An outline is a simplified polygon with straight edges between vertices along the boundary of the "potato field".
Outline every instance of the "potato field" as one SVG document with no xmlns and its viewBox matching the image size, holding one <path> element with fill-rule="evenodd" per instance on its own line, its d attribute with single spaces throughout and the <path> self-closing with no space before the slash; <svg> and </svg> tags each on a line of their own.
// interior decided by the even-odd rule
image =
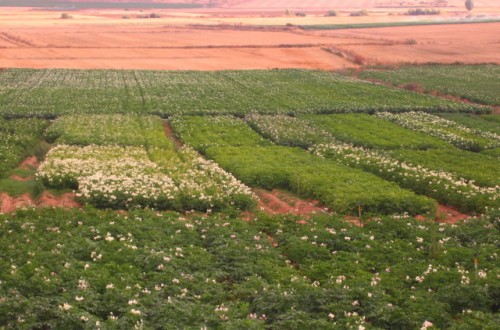
<svg viewBox="0 0 500 330">
<path fill-rule="evenodd" d="M 293 70 L 188 72 L 0 69 L 0 329 L 356 329 L 496 329 L 499 323 L 500 273 L 498 254 L 500 239 L 500 122 L 490 106 L 495 104 L 492 89 L 484 89 L 483 105 L 455 101 L 321 71 Z M 270 203 L 261 193 L 279 191 L 324 210 L 300 216 L 266 211 Z M 44 200 L 69 195 L 78 209 L 45 207 Z M 469 79 L 483 79 L 485 70 L 498 79 L 498 67 L 490 65 L 477 72 L 469 68 Z M 443 209 L 464 213 L 465 221 L 449 221 Z M 451 80 L 450 88 L 459 93 L 458 82 Z M 23 201 L 15 212 L 9 208 L 18 200 Z M 402 72 L 389 77 L 400 83 Z M 437 68 L 448 73 L 449 66 Z"/>
</svg>

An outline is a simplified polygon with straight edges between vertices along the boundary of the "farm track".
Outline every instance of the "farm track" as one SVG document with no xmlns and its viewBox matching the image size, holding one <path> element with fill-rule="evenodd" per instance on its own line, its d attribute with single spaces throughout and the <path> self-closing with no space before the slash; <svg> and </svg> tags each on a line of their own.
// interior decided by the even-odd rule
<svg viewBox="0 0 500 330">
<path fill-rule="evenodd" d="M 163 125 L 164 127 L 165 134 L 167 138 L 173 141 L 176 147 L 176 148 L 180 148 L 184 145 L 182 141 L 174 134 L 171 126 L 169 122 L 168 121 L 164 121 Z"/>
<path fill-rule="evenodd" d="M 253 191 L 259 198 L 258 208 L 263 211 L 269 214 L 287 214 L 300 215 L 307 218 L 315 214 L 328 214 L 328 209 L 319 206 L 319 202 L 312 200 L 305 200 L 286 192 L 276 189 L 269 191 L 257 188 Z"/>
<path fill-rule="evenodd" d="M 0 193 L 0 214 L 10 213 L 14 212 L 18 209 L 32 207 L 50 207 L 73 208 L 79 208 L 83 205 L 75 201 L 75 193 L 65 193 L 61 195 L 55 195 L 47 191 L 46 191 L 38 198 L 33 198 L 27 193 L 17 196 L 11 196 L 5 193 Z"/>
</svg>

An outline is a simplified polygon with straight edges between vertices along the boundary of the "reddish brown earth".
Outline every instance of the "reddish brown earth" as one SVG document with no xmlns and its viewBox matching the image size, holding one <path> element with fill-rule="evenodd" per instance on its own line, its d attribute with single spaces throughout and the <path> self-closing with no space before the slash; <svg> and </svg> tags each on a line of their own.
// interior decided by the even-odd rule
<svg viewBox="0 0 500 330">
<path fill-rule="evenodd" d="M 0 193 L 0 214 L 13 212 L 17 209 L 28 207 L 53 207 L 74 208 L 78 208 L 82 206 L 81 204 L 75 201 L 75 195 L 72 193 L 66 193 L 59 196 L 54 195 L 47 191 L 42 194 L 42 196 L 34 200 L 28 193 L 15 197 L 9 195 L 5 193 Z"/>
<path fill-rule="evenodd" d="M 9 213 L 14 211 L 19 208 L 34 206 L 35 204 L 30 195 L 27 193 L 17 197 L 12 197 L 5 193 L 0 193 L 0 214 L 5 213 Z"/>
<path fill-rule="evenodd" d="M 36 156 L 30 156 L 25 159 L 18 167 L 19 169 L 26 170 L 33 170 L 39 167 L 39 162 Z M 14 174 L 10 176 L 10 180 L 11 179 L 18 181 L 28 181 L 33 179 L 33 176 L 22 177 Z"/>
<path fill-rule="evenodd" d="M 467 14 L 463 5 L 450 1 L 424 1 L 429 7 L 442 6 L 447 10 L 437 18 L 417 18 L 401 14 L 410 6 L 408 1 L 386 0 L 342 1 L 310 0 L 276 1 L 254 0 L 250 1 L 220 0 L 215 3 L 220 7 L 188 10 L 160 10 L 160 19 L 138 19 L 139 11 L 92 9 L 71 12 L 73 19 L 61 20 L 59 12 L 38 10 L 27 8 L 0 8 L 0 67 L 106 69 L 161 69 L 199 70 L 291 68 L 333 70 L 357 67 L 361 64 L 391 64 L 437 62 L 444 63 L 462 62 L 467 63 L 500 62 L 499 23 L 422 26 L 312 31 L 301 30 L 295 25 L 326 24 L 340 24 L 412 21 L 418 19 L 463 19 Z M 486 1 L 476 3 L 475 16 L 500 17 L 500 3 Z M 369 16 L 350 17 L 349 12 L 367 7 L 371 11 Z M 293 11 L 304 10 L 311 12 L 305 17 L 284 14 L 287 8 Z M 340 9 L 338 17 L 324 17 L 325 9 Z M 123 15 L 132 16 L 123 20 Z"/>
<path fill-rule="evenodd" d="M 263 211 L 270 214 L 285 214 L 302 215 L 306 217 L 315 214 L 323 214 L 328 213 L 328 210 L 319 206 L 317 201 L 311 200 L 303 200 L 289 193 L 275 189 L 271 191 L 267 191 L 262 189 L 254 189 L 254 193 L 259 197 L 259 202 L 258 206 L 259 210 Z"/>
<path fill-rule="evenodd" d="M 17 196 L 11 196 L 5 193 L 0 193 L 0 214 L 13 212 L 17 209 L 27 207 L 54 207 L 75 208 L 83 206 L 75 200 L 75 193 L 65 193 L 57 196 L 45 190 L 39 198 L 34 199 L 27 193 Z M 19 169 L 26 170 L 32 170 L 38 168 L 39 162 L 35 156 L 29 156 L 18 166 Z M 25 177 L 21 177 L 13 174 L 10 179 L 21 181 L 26 181 L 33 180 L 33 176 Z"/>
<path fill-rule="evenodd" d="M 471 217 L 470 215 L 467 215 L 460 212 L 454 208 L 449 206 L 441 205 L 439 205 L 437 210 L 436 217 L 436 222 L 453 224 L 454 223 L 458 222 Z"/>
<path fill-rule="evenodd" d="M 53 207 L 74 208 L 78 208 L 82 207 L 82 204 L 75 201 L 75 194 L 70 192 L 59 195 L 55 195 L 51 193 L 46 191 L 42 195 L 37 201 L 37 206 L 44 207 Z"/>
</svg>

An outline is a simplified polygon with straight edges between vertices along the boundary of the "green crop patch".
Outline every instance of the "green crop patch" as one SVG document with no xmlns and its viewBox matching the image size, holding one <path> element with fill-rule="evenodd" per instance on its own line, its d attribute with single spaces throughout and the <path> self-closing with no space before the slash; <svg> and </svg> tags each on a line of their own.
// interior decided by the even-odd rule
<svg viewBox="0 0 500 330">
<path fill-rule="evenodd" d="M 261 216 L 250 222 L 222 214 L 207 217 L 148 211 L 134 211 L 125 215 L 88 208 L 84 210 L 24 210 L 12 215 L 0 215 L 0 296 L 0 327 L 15 328 L 19 325 L 29 328 L 75 329 L 100 327 L 104 329 L 133 328 L 138 324 L 147 329 L 161 325 L 166 328 L 286 329 L 309 326 L 315 329 L 390 328 L 418 329 L 430 323 L 442 329 L 467 326 L 494 329 L 498 324 L 496 288 L 499 274 L 497 255 L 499 234 L 487 217 L 452 225 L 384 217 L 367 223 L 364 228 L 349 225 L 340 217 L 312 217 L 306 225 L 297 223 L 297 218 Z M 474 268 L 473 258 L 479 260 L 478 268 Z"/>
<path fill-rule="evenodd" d="M 4 177 L 21 162 L 23 158 L 33 153 L 34 149 L 44 130 L 49 124 L 49 122 L 45 120 L 33 119 L 25 119 L 5 120 L 0 117 L 0 178 Z"/>
<path fill-rule="evenodd" d="M 176 149 L 172 140 L 168 139 L 165 133 L 162 119 L 157 116 L 115 115 L 84 115 L 59 117 L 46 131 L 47 137 L 61 144 L 50 150 L 37 172 L 37 179 L 47 187 L 58 189 L 76 189 L 78 200 L 102 208 L 126 209 L 150 207 L 157 209 L 214 211 L 227 208 L 248 209 L 254 205 L 254 196 L 249 189 L 214 163 L 206 160 L 190 148 Z"/>
<path fill-rule="evenodd" d="M 437 91 L 443 94 L 465 98 L 483 104 L 496 105 L 500 105 L 500 96 L 498 92 L 500 89 L 500 66 L 493 64 L 486 64 L 484 65 L 429 65 L 407 66 L 390 70 L 369 70 L 363 71 L 360 75 L 361 78 L 382 80 L 397 86 L 404 86 L 418 88 L 420 87 L 428 91 Z"/>
<path fill-rule="evenodd" d="M 412 130 L 428 134 L 439 138 L 461 149 L 477 152 L 486 149 L 496 148 L 500 146 L 500 135 L 487 131 L 470 128 L 453 121 L 431 114 L 420 112 L 411 112 L 398 114 L 394 114 L 386 112 L 381 112 L 376 114 L 377 117 L 387 120 Z"/>
<path fill-rule="evenodd" d="M 491 112 L 490 108 L 455 102 L 398 89 L 393 89 L 329 72 L 306 70 L 262 70 L 205 72 L 179 71 L 73 70 L 49 69 L 42 70 L 22 69 L 9 69 L 0 71 L 0 115 L 7 117 L 34 116 L 52 118 L 62 115 L 123 113 L 160 115 L 164 117 L 175 115 L 197 115 L 234 114 L 242 116 L 254 112 L 265 114 L 370 112 L 381 111 L 400 112 L 404 111 L 451 112 Z"/>
<path fill-rule="evenodd" d="M 500 135 L 500 116 L 494 114 L 486 115 L 482 115 L 456 114 L 437 114 L 441 117 L 457 123 L 461 125 L 465 126 L 471 129 L 482 131 L 489 132 Z"/>
<path fill-rule="evenodd" d="M 460 177 L 462 165 L 444 164 L 443 168 L 455 170 L 456 174 L 441 169 L 439 164 L 444 162 L 444 159 L 433 163 L 431 159 L 432 154 L 422 159 L 417 159 L 422 163 L 415 163 L 404 160 L 399 160 L 389 153 L 378 150 L 372 150 L 338 142 L 333 142 L 329 144 L 317 145 L 311 148 L 311 152 L 320 157 L 334 160 L 340 163 L 365 170 L 390 181 L 397 182 L 400 186 L 434 198 L 442 203 L 454 206 L 465 212 L 484 212 L 491 208 L 498 208 L 500 196 L 500 188 L 496 186 L 481 186 L 468 179 Z M 441 153 L 440 149 L 434 153 Z M 495 163 L 492 158 L 490 164 Z M 430 165 L 428 168 L 422 164 Z M 429 153 L 434 152 L 430 149 Z"/>
<path fill-rule="evenodd" d="M 358 146 L 362 146 L 370 148 L 393 149 L 400 149 L 404 148 L 413 149 L 424 149 L 445 147 L 449 147 L 449 144 L 444 142 L 439 139 L 423 133 L 415 132 L 392 123 L 388 122 L 376 117 L 365 114 L 340 114 L 336 115 L 309 115 L 301 117 L 331 134 L 338 140 Z"/>
<path fill-rule="evenodd" d="M 279 188 L 287 189 L 299 195 L 314 198 L 319 200 L 335 212 L 357 214 L 357 207 L 362 204 L 365 212 L 387 214 L 397 213 L 424 214 L 434 212 L 436 205 L 434 201 L 423 196 L 419 196 L 394 184 L 381 179 L 369 173 L 338 164 L 333 161 L 323 160 L 300 149 L 276 146 L 272 147 L 238 147 L 210 148 L 205 151 L 208 157 L 215 160 L 221 167 L 230 172 L 247 185 L 260 187 L 268 189 Z"/>
<path fill-rule="evenodd" d="M 117 114 L 113 115 L 69 115 L 60 117 L 46 130 L 45 134 L 47 139 L 61 144 L 82 145 L 88 145 L 92 144 L 101 145 L 142 146 L 154 147 L 173 148 L 173 141 L 166 139 L 162 119 L 155 116 L 150 116 L 122 115 Z"/>
<path fill-rule="evenodd" d="M 213 147 L 236 146 L 267 146 L 272 144 L 260 136 L 255 132 L 242 120 L 234 117 L 226 116 L 210 116 L 206 117 L 194 116 L 180 116 L 171 118 L 170 123 L 174 132 L 178 136 L 188 145 L 203 153 L 208 148 Z"/>
<path fill-rule="evenodd" d="M 391 155 L 399 160 L 410 164 L 421 165 L 427 168 L 452 173 L 479 186 L 488 187 L 500 186 L 500 178 L 499 174 L 500 164 L 500 160 L 480 154 L 458 149 L 433 149 L 429 150 L 399 150 L 391 152 Z"/>
</svg>

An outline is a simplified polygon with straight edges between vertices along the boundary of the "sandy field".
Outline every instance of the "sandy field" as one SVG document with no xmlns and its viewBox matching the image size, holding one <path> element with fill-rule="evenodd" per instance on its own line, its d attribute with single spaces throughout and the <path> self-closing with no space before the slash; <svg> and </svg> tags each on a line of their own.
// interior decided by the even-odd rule
<svg viewBox="0 0 500 330">
<path fill-rule="evenodd" d="M 373 0 L 354 1 L 300 0 L 252 0 L 248 1 L 220 0 L 217 8 L 155 10 L 162 18 L 144 19 L 136 17 L 154 10 L 90 9 L 68 12 L 72 19 L 61 19 L 61 11 L 26 8 L 0 8 L 0 67 L 39 68 L 139 69 L 198 70 L 292 68 L 333 70 L 357 67 L 367 64 L 390 64 L 436 62 L 448 63 L 461 62 L 467 63 L 500 62 L 500 34 L 500 23 L 490 23 L 309 31 L 300 29 L 295 25 L 364 23 L 373 22 L 399 22 L 419 20 L 462 20 L 468 15 L 461 1 L 419 1 L 431 7 L 443 10 L 440 16 L 416 17 L 402 14 L 413 1 Z M 476 17 L 500 17 L 500 5 L 499 1 L 478 0 L 472 15 Z M 369 16 L 351 17 L 349 12 L 368 8 Z M 338 17 L 324 17 L 333 2 L 338 12 Z M 307 11 L 306 17 L 298 17 L 292 14 L 298 10 Z M 291 15 L 285 15 L 286 8 L 292 11 Z"/>
</svg>

